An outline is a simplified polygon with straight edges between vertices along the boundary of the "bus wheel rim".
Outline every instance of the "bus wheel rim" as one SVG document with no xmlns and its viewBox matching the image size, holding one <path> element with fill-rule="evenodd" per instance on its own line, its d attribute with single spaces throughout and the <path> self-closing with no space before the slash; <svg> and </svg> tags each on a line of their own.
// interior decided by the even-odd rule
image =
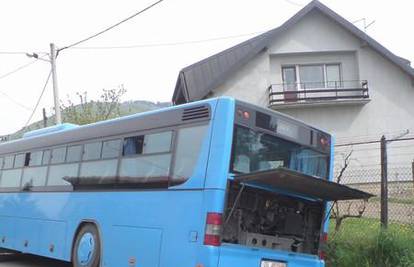
<svg viewBox="0 0 414 267">
<path fill-rule="evenodd" d="M 86 233 L 81 237 L 77 251 L 78 259 L 78 263 L 79 261 L 80 265 L 85 266 L 89 264 L 92 260 L 95 249 L 95 241 L 94 236 L 90 233 Z"/>
</svg>

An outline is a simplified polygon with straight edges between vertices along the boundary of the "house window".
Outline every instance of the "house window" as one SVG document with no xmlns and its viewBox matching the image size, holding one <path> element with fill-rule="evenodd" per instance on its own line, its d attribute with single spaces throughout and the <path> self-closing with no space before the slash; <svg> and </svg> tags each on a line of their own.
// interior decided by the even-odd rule
<svg viewBox="0 0 414 267">
<path fill-rule="evenodd" d="M 299 76 L 300 78 L 301 88 L 323 88 L 324 86 L 324 80 L 325 78 L 323 65 L 306 65 L 302 66 L 299 66 Z"/>
<path fill-rule="evenodd" d="M 283 79 L 284 87 L 285 91 L 289 91 L 296 90 L 297 79 L 296 74 L 296 67 L 294 66 L 291 66 L 287 67 L 283 67 L 282 70 Z"/>
<path fill-rule="evenodd" d="M 341 80 L 340 73 L 340 68 L 339 64 L 328 64 L 330 65 L 326 65 L 326 79 L 327 87 L 331 88 L 334 87 L 339 87 L 340 85 Z M 339 81 L 339 85 L 338 83 Z"/>
<path fill-rule="evenodd" d="M 341 87 L 342 85 L 340 64 L 313 64 L 311 65 L 294 65 L 286 66 L 282 67 L 282 77 L 285 91 L 300 90 L 310 89 L 317 88 L 334 88 Z"/>
</svg>

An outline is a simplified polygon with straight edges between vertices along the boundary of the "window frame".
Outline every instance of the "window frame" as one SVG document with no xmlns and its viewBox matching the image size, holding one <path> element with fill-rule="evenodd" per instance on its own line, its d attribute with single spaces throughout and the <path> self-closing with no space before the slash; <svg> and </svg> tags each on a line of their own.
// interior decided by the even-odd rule
<svg viewBox="0 0 414 267">
<path fill-rule="evenodd" d="M 327 79 L 327 66 L 338 66 L 339 74 L 339 84 L 341 85 L 336 88 L 341 88 L 343 85 L 344 79 L 343 81 L 342 68 L 342 63 L 340 62 L 328 62 L 330 63 L 324 62 L 326 63 L 315 63 L 293 64 L 285 64 L 281 65 L 281 79 L 284 85 L 285 83 L 283 76 L 283 70 L 287 68 L 295 68 L 296 80 L 296 86 L 297 90 L 305 90 L 307 89 L 303 87 L 304 82 L 301 81 L 300 72 L 300 67 L 303 66 L 322 66 L 323 70 L 323 80 L 324 78 L 323 85 L 325 86 L 318 88 L 309 88 L 309 90 L 316 89 L 329 89 L 334 88 L 336 87 L 328 86 L 329 81 Z"/>
</svg>

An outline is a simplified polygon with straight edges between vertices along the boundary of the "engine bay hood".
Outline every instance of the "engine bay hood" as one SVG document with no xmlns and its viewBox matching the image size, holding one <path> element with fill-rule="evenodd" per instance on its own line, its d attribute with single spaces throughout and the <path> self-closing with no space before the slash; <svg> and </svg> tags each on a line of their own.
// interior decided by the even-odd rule
<svg viewBox="0 0 414 267">
<path fill-rule="evenodd" d="M 349 200 L 354 199 L 367 199 L 373 196 L 372 194 L 348 187 L 348 186 L 329 181 L 285 168 L 280 168 L 271 170 L 248 173 L 249 174 L 238 174 L 234 176 L 234 181 L 239 183 L 264 186 L 299 194 L 310 197 L 321 199 L 327 201 Z"/>
</svg>

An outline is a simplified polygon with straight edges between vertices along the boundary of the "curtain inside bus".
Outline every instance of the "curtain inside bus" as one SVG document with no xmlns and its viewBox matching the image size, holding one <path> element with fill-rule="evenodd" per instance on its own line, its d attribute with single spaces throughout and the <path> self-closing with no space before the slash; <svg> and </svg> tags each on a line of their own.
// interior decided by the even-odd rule
<svg viewBox="0 0 414 267">
<path fill-rule="evenodd" d="M 290 166 L 289 167 L 290 169 L 298 171 L 308 175 L 320 177 L 326 177 L 328 168 L 326 159 L 320 156 L 320 153 L 314 151 L 309 149 L 303 149 L 299 150 L 295 150 L 291 152 Z"/>
</svg>

